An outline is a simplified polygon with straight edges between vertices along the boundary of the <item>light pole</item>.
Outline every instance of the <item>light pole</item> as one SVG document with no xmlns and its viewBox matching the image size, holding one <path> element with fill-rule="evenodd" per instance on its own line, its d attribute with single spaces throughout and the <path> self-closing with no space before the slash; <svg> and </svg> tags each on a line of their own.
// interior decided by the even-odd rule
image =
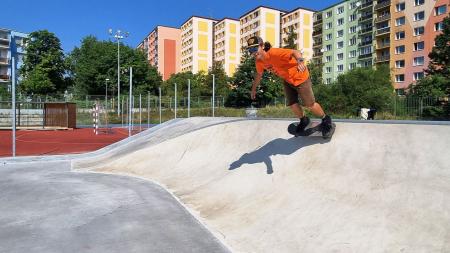
<svg viewBox="0 0 450 253">
<path fill-rule="evenodd" d="M 110 36 L 112 36 L 116 39 L 117 43 L 117 78 L 118 96 L 118 100 L 117 109 L 118 117 L 120 114 L 120 40 L 125 38 L 129 36 L 129 34 L 128 32 L 124 32 L 120 30 L 118 30 L 113 34 L 113 29 L 110 28 L 109 31 Z"/>
<path fill-rule="evenodd" d="M 105 81 L 105 104 L 106 120 L 106 127 L 108 130 L 108 81 L 111 79 L 106 78 Z"/>
</svg>

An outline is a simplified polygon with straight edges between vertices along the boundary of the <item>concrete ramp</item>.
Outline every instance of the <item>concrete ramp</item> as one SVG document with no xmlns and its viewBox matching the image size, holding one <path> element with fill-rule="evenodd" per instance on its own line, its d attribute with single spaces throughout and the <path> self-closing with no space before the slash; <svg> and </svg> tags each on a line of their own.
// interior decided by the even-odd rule
<svg viewBox="0 0 450 253">
<path fill-rule="evenodd" d="M 231 120 L 193 131 L 159 143 L 128 151 L 117 158 L 110 157 L 86 164 L 81 161 L 73 161 L 73 169 L 132 175 L 149 179 L 160 183 L 181 200 L 217 236 L 236 252 L 450 252 L 450 126 L 438 125 L 344 123 L 339 121 L 332 141 L 326 141 L 319 137 L 293 138 L 285 131 L 290 121 L 282 120 Z M 171 134 L 169 126 L 163 129 Z"/>
</svg>

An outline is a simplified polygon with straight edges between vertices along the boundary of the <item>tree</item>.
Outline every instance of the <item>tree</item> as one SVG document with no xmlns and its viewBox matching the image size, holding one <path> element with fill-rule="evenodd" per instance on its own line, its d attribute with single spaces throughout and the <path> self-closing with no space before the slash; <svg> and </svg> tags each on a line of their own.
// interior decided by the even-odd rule
<svg viewBox="0 0 450 253">
<path fill-rule="evenodd" d="M 60 40 L 52 33 L 46 30 L 31 32 L 27 41 L 26 49 L 27 53 L 24 58 L 24 62 L 20 71 L 23 81 L 21 85 L 19 86 L 21 91 L 30 94 L 43 94 L 55 92 L 64 92 L 67 83 L 64 78 L 65 70 L 64 54 L 62 50 Z"/>
<path fill-rule="evenodd" d="M 80 48 L 76 47 L 68 56 L 68 63 L 71 75 L 74 81 L 74 90 L 77 96 L 92 95 L 101 95 L 105 94 L 105 79 L 109 79 L 110 86 L 113 92 L 117 92 L 117 45 L 109 41 L 98 41 L 94 36 L 88 36 L 83 39 Z M 127 94 L 129 83 L 129 68 L 133 66 L 133 76 L 134 94 L 151 92 L 155 94 L 162 82 L 162 78 L 155 67 L 151 66 L 147 61 L 143 52 L 124 45 L 120 45 L 120 58 L 121 74 L 120 78 L 121 90 L 121 94 Z"/>
<path fill-rule="evenodd" d="M 310 78 L 311 80 L 313 85 L 319 85 L 323 83 L 322 75 L 323 69 L 322 71 L 322 66 L 321 64 L 317 64 L 312 61 L 309 61 L 307 65 L 310 74 Z"/>
<path fill-rule="evenodd" d="M 287 41 L 287 45 L 283 48 L 291 49 L 295 49 L 295 50 L 297 49 L 297 45 L 295 43 L 296 38 L 297 40 L 297 35 L 291 28 L 288 34 Z"/>
<path fill-rule="evenodd" d="M 222 64 L 216 61 L 208 71 L 207 79 L 207 85 L 208 87 L 212 87 L 213 74 L 214 74 L 215 82 L 215 95 L 225 97 L 229 94 L 230 90 L 230 84 L 229 86 L 230 79 L 226 74 Z M 208 89 L 209 92 L 212 96 L 212 89 Z"/>
<path fill-rule="evenodd" d="M 447 100 L 443 97 L 450 97 L 450 17 L 446 17 L 443 22 L 443 32 L 439 35 L 435 37 L 435 45 L 429 55 L 430 59 L 428 67 L 425 71 L 427 74 L 424 78 L 420 80 L 414 85 L 412 85 L 410 96 L 423 98 L 430 97 L 434 97 L 439 98 L 435 105 L 429 108 L 427 108 L 428 112 L 424 112 L 424 116 L 436 119 L 450 119 L 450 105 L 446 102 L 441 102 Z"/>
<path fill-rule="evenodd" d="M 368 68 L 356 68 L 345 73 L 339 76 L 334 84 L 330 85 L 320 85 L 314 86 L 315 94 L 317 99 L 327 111 L 344 113 L 353 112 L 362 107 L 369 108 L 373 108 L 378 110 L 382 110 L 388 108 L 394 95 L 393 88 L 391 84 L 389 67 L 386 65 L 382 65 L 376 69 Z"/>
<path fill-rule="evenodd" d="M 249 106 L 252 102 L 250 94 L 252 84 L 256 71 L 254 58 L 247 53 L 245 53 L 243 62 L 239 66 L 232 79 L 231 91 L 226 100 L 226 106 L 237 107 L 244 107 Z M 275 99 L 283 95 L 283 82 L 280 78 L 269 72 L 265 71 L 259 89 L 257 93 L 256 100 L 259 106 L 265 106 Z"/>
<path fill-rule="evenodd" d="M 429 55 L 430 60 L 428 68 L 426 72 L 431 75 L 435 75 L 438 74 L 444 76 L 442 77 L 450 78 L 450 16 L 443 19 L 443 29 L 442 33 L 435 37 L 435 45 Z"/>
</svg>

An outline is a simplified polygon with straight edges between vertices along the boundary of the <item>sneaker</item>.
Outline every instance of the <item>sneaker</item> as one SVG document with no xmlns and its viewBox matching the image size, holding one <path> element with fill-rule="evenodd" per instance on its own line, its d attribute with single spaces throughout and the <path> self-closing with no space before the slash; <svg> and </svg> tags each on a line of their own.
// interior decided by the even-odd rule
<svg viewBox="0 0 450 253">
<path fill-rule="evenodd" d="M 296 132 L 299 133 L 303 132 L 305 129 L 310 123 L 310 119 L 306 116 L 305 116 L 300 119 L 300 123 L 297 126 Z"/>
<path fill-rule="evenodd" d="M 322 128 L 322 136 L 325 138 L 330 138 L 333 133 L 332 128 L 333 128 L 332 121 L 330 116 L 326 115 L 322 120 L 321 126 Z"/>
</svg>

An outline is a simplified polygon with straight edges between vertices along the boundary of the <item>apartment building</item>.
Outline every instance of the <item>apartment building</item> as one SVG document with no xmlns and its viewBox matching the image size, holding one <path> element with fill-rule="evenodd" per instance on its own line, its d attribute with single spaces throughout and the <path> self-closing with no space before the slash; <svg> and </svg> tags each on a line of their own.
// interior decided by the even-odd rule
<svg viewBox="0 0 450 253">
<path fill-rule="evenodd" d="M 429 61 L 428 55 L 431 51 L 434 45 L 434 39 L 443 30 L 443 20 L 450 13 L 448 0 L 398 0 L 388 1 L 380 1 L 380 4 L 387 5 L 386 12 L 390 12 L 391 17 L 389 21 L 390 33 L 390 47 L 388 47 L 390 52 L 390 66 L 393 70 L 393 79 L 396 89 L 401 90 L 405 89 L 412 83 L 424 77 L 424 69 L 427 68 Z M 377 44 L 381 42 L 377 38 Z"/>
<path fill-rule="evenodd" d="M 313 19 L 314 11 L 302 8 L 297 8 L 281 16 L 281 47 L 287 46 L 289 34 L 293 31 L 296 35 L 296 38 L 294 42 L 297 50 L 303 51 L 303 57 L 308 61 L 312 58 L 313 54 Z"/>
<path fill-rule="evenodd" d="M 322 37 L 321 48 L 315 47 L 316 63 L 321 51 L 321 59 L 323 66 L 323 79 L 326 84 L 330 84 L 336 80 L 337 76 L 347 71 L 362 65 L 366 62 L 370 61 L 372 50 L 371 45 L 372 39 L 367 39 L 361 31 L 362 23 L 369 16 L 361 16 L 360 5 L 358 0 L 348 0 L 334 5 L 321 11 L 321 16 L 316 13 L 315 20 L 316 24 L 315 29 L 315 41 L 318 41 L 320 35 Z M 320 22 L 322 25 L 320 28 Z"/>
<path fill-rule="evenodd" d="M 25 55 L 25 40 L 28 36 L 28 34 L 15 31 L 8 29 L 0 28 L 0 85 L 9 85 L 12 80 L 12 63 L 11 59 L 15 57 L 16 63 L 16 68 L 19 69 L 23 62 L 23 59 Z M 16 76 L 18 76 L 18 71 L 16 71 Z"/>
<path fill-rule="evenodd" d="M 312 59 L 313 63 L 320 65 L 322 64 L 323 49 L 323 43 L 322 39 L 323 33 L 323 25 L 322 12 L 315 12 L 313 16 L 313 54 Z"/>
<path fill-rule="evenodd" d="M 241 47 L 239 38 L 240 24 L 239 20 L 230 18 L 224 18 L 216 23 L 214 27 L 214 62 L 220 63 L 223 67 L 227 76 L 232 76 L 235 72 L 237 67 L 240 63 L 240 56 L 241 58 L 240 49 Z"/>
<path fill-rule="evenodd" d="M 162 26 L 159 25 L 137 46 L 144 51 L 150 64 L 156 67 L 164 80 L 169 79 L 171 75 L 180 72 L 181 66 L 181 30 L 177 28 Z"/>
<path fill-rule="evenodd" d="M 281 20 L 281 16 L 286 13 L 285 11 L 263 6 L 259 6 L 254 9 L 246 13 L 240 17 L 240 35 L 241 53 L 243 53 L 245 48 L 247 44 L 248 39 L 253 36 L 257 36 L 261 37 L 264 41 L 268 41 L 275 47 L 280 47 L 281 43 L 280 42 L 281 28 L 280 30 Z"/>
<path fill-rule="evenodd" d="M 213 34 L 214 24 L 218 21 L 213 19 L 197 16 L 193 16 L 181 25 L 181 71 L 184 72 L 190 71 L 197 74 L 200 71 L 207 71 L 213 65 Z"/>
</svg>

